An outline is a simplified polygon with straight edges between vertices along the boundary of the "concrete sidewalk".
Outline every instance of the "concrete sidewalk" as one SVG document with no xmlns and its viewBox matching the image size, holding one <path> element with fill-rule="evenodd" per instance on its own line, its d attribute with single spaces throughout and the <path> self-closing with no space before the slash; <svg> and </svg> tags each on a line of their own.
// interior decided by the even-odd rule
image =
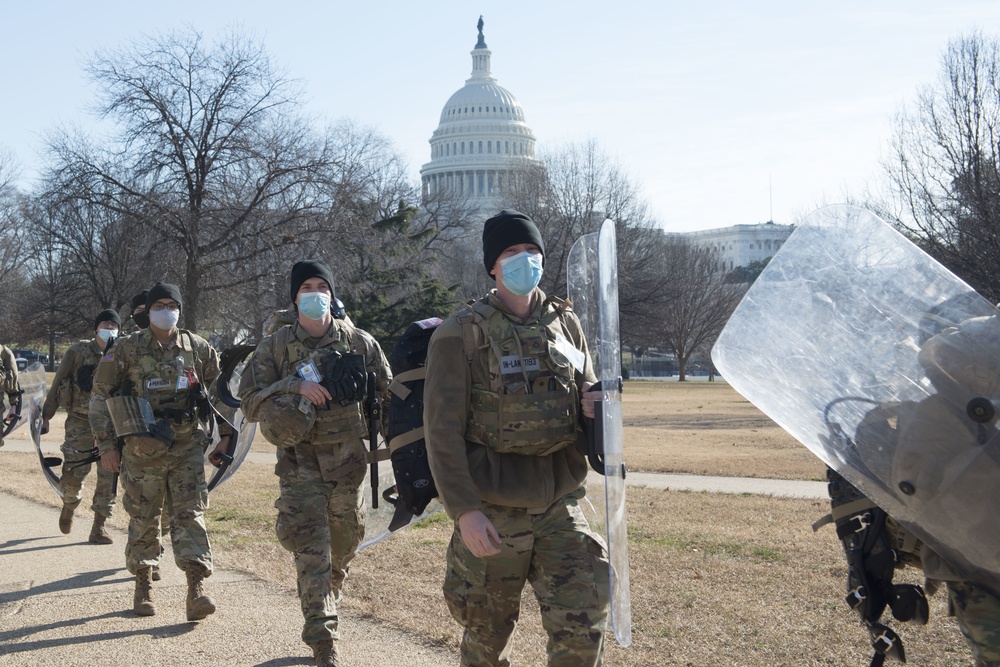
<svg viewBox="0 0 1000 667">
<path fill-rule="evenodd" d="M 187 623 L 185 616 L 186 582 L 183 573 L 171 564 L 163 568 L 163 580 L 154 584 L 154 596 L 158 609 L 157 616 L 141 618 L 131 613 L 134 579 L 124 568 L 124 533 L 111 530 L 116 543 L 107 547 L 86 543 L 88 525 L 79 525 L 70 536 L 58 532 L 53 508 L 0 493 L 5 518 L 0 524 L 0 665 L 127 667 L 153 665 L 216 666 L 221 665 L 274 667 L 313 664 L 310 650 L 300 639 L 302 617 L 296 594 L 242 572 L 218 570 L 206 581 L 206 590 L 215 598 L 219 611 L 200 623 Z M 460 659 L 455 651 L 427 645 L 427 641 L 365 618 L 342 614 L 340 622 L 343 664 L 367 667 L 397 667 L 401 664 L 436 667 L 457 665 Z"/>
</svg>

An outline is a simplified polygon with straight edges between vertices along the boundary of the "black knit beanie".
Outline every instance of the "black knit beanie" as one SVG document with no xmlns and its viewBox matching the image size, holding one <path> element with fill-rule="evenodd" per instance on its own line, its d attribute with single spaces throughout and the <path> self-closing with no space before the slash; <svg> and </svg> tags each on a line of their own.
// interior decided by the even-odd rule
<svg viewBox="0 0 1000 667">
<path fill-rule="evenodd" d="M 491 276 L 493 267 L 500 255 L 510 246 L 526 243 L 530 243 L 538 246 L 544 258 L 544 243 L 537 227 L 528 216 L 515 210 L 505 210 L 485 221 L 483 232 L 483 252 L 485 268 Z"/>
<path fill-rule="evenodd" d="M 300 287 L 307 280 L 314 277 L 318 277 L 327 282 L 332 294 L 334 289 L 334 282 L 331 270 L 326 263 L 320 260 L 305 260 L 294 263 L 291 272 L 291 301 L 294 303 Z"/>
<path fill-rule="evenodd" d="M 148 294 L 148 290 L 144 290 L 132 298 L 130 305 L 130 313 L 135 311 L 135 309 L 141 305 L 146 306 L 146 299 Z"/>
<path fill-rule="evenodd" d="M 121 317 L 119 315 L 114 309 L 107 309 L 100 312 L 96 317 L 94 321 L 94 329 L 96 330 L 102 322 L 112 322 L 120 327 L 122 323 Z"/>
<path fill-rule="evenodd" d="M 148 313 L 151 309 L 152 304 L 159 300 L 167 298 L 172 299 L 182 306 L 183 304 L 180 290 L 178 286 L 173 284 L 158 282 L 155 286 L 148 290 L 146 298 L 146 308 Z"/>
</svg>

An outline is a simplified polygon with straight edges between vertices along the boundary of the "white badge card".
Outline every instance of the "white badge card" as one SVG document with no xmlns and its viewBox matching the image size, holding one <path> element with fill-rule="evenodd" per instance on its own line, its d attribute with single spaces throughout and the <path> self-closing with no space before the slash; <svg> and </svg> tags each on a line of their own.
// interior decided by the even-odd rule
<svg viewBox="0 0 1000 667">
<path fill-rule="evenodd" d="M 301 378 L 307 381 L 318 383 L 321 381 L 321 377 L 316 366 L 312 360 L 301 361 L 297 366 L 297 372 Z"/>
<path fill-rule="evenodd" d="M 535 357 L 530 357 L 522 358 L 517 355 L 508 355 L 501 358 L 500 363 L 500 369 L 502 374 L 519 373 L 522 371 L 522 360 L 525 372 L 539 371 L 539 360 Z"/>
<path fill-rule="evenodd" d="M 586 359 L 584 353 L 571 344 L 568 340 L 561 335 L 557 333 L 553 342 L 554 349 L 567 359 L 577 372 L 583 373 Z"/>
<path fill-rule="evenodd" d="M 178 377 L 176 388 L 178 392 L 188 389 L 189 385 L 189 380 L 186 374 Z"/>
</svg>

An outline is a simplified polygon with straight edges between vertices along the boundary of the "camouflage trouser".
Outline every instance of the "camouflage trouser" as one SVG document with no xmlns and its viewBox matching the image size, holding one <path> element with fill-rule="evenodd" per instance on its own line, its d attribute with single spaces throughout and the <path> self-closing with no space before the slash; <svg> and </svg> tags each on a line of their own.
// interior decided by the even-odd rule
<svg viewBox="0 0 1000 667">
<path fill-rule="evenodd" d="M 67 417 L 65 424 L 66 438 L 61 448 L 64 459 L 60 481 L 64 507 L 76 510 L 81 502 L 83 482 L 95 464 L 91 463 L 80 464 L 79 462 L 90 458 L 94 451 L 94 440 L 88 420 L 70 413 Z M 105 470 L 97 463 L 97 480 L 91 509 L 98 515 L 110 518 L 115 501 L 115 495 L 113 491 L 114 473 Z"/>
<path fill-rule="evenodd" d="M 960 582 L 948 581 L 948 586 L 950 602 L 961 630 L 969 645 L 975 660 L 976 667 L 1000 667 L 1000 599 L 985 589 L 971 582 Z"/>
<path fill-rule="evenodd" d="M 587 667 L 601 664 L 609 603 L 608 559 L 604 544 L 591 531 L 575 497 L 569 495 L 557 501 L 542 514 L 530 514 L 526 510 L 485 504 L 481 509 L 494 525 L 502 542 L 500 554 L 486 558 L 475 558 L 463 543 L 457 523 L 448 550 L 444 595 L 452 615 L 465 629 L 461 647 L 463 667 L 508 667 L 512 635 L 519 616 L 521 595 L 525 582 L 530 582 L 540 605 L 543 626 L 548 634 L 547 653 L 549 667 Z"/>
<path fill-rule="evenodd" d="M 280 498 L 274 503 L 278 512 L 275 529 L 279 543 L 294 554 L 297 577 L 297 587 L 304 619 L 302 639 L 307 643 L 339 638 L 337 609 L 342 597 L 342 588 L 352 560 L 364 536 L 364 519 L 362 485 L 365 470 L 364 465 L 342 465 L 343 478 L 324 482 L 318 479 L 303 482 L 284 475 L 280 481 Z"/>
<path fill-rule="evenodd" d="M 161 513 L 165 502 L 169 502 L 172 546 L 177 567 L 185 571 L 193 563 L 201 564 L 209 575 L 212 570 L 212 555 L 203 514 L 208 505 L 208 494 L 204 471 L 204 435 L 199 430 L 191 440 L 175 442 L 171 447 L 150 439 L 126 438 L 121 476 L 123 491 L 123 506 L 130 516 L 128 541 L 126 548 L 126 563 L 128 570 L 134 574 L 139 568 L 158 565 L 161 553 L 159 538 Z"/>
</svg>

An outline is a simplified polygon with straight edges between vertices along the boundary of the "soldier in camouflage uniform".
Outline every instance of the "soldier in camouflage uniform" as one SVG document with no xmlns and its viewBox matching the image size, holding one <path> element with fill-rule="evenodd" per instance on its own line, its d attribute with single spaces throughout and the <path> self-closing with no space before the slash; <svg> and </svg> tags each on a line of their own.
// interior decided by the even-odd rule
<svg viewBox="0 0 1000 667">
<path fill-rule="evenodd" d="M 424 425 L 429 462 L 442 503 L 456 526 L 448 549 L 444 596 L 454 618 L 464 627 L 461 665 L 480 667 L 509 666 L 513 631 L 518 620 L 522 590 L 529 581 L 541 606 L 543 625 L 548 634 L 548 665 L 562 667 L 601 665 L 609 604 L 608 555 L 602 539 L 591 531 L 578 503 L 585 493 L 588 462 L 576 447 L 580 411 L 593 418 L 595 393 L 588 391 L 595 378 L 581 325 L 565 301 L 545 295 L 537 286 L 542 274 L 544 244 L 538 229 L 528 217 L 515 211 L 504 211 L 485 222 L 483 237 L 484 267 L 496 280 L 496 289 L 441 324 L 430 339 L 426 367 Z"/>
<path fill-rule="evenodd" d="M 325 667 L 338 664 L 338 610 L 349 565 L 365 533 L 362 486 L 366 468 L 366 451 L 362 439 L 368 435 L 364 407 L 357 392 L 366 372 L 376 373 L 377 390 L 386 402 L 391 372 L 382 350 L 373 337 L 343 320 L 333 318 L 330 309 L 333 280 L 329 267 L 321 261 L 301 261 L 292 267 L 290 293 L 298 318 L 265 337 L 258 346 L 242 376 L 239 392 L 246 420 L 260 423 L 262 433 L 278 448 L 275 472 L 280 479 L 280 496 L 275 505 L 278 511 L 275 528 L 280 545 L 293 553 L 304 624 L 301 638 L 312 648 L 316 664 Z M 353 381 L 341 370 L 350 360 L 354 365 Z"/>
<path fill-rule="evenodd" d="M 144 290 L 134 296 L 130 304 L 130 316 L 124 323 L 121 329 L 122 336 L 128 336 L 148 328 L 149 324 L 148 314 L 146 312 L 146 298 L 148 294 L 148 290 Z"/>
<path fill-rule="evenodd" d="M 0 390 L 7 395 L 10 406 L 8 413 L 2 418 L 5 423 L 16 417 L 16 401 L 21 392 L 18 377 L 18 371 L 14 354 L 9 348 L 0 344 Z M 0 447 L 4 445 L 4 440 L 0 436 Z"/>
<path fill-rule="evenodd" d="M 159 524 L 165 496 L 169 493 L 174 558 L 178 568 L 186 572 L 188 587 L 186 610 L 188 620 L 201 620 L 216 610 L 214 600 L 203 592 L 203 579 L 210 576 L 214 564 L 203 515 L 209 501 L 204 471 L 204 453 L 211 441 L 201 425 L 207 418 L 207 389 L 219 374 L 219 360 L 216 351 L 200 336 L 177 327 L 182 302 L 180 290 L 175 285 L 159 283 L 146 295 L 151 328 L 118 342 L 98 365 L 90 407 L 90 421 L 105 470 L 122 473 L 123 505 L 130 517 L 126 559 L 127 569 L 137 577 L 133 608 L 138 615 L 156 614 L 151 588 L 152 567 L 160 561 Z M 147 402 L 157 423 L 142 434 L 125 435 L 123 453 L 117 452 L 115 424 L 128 422 L 118 405 L 140 406 L 139 398 Z M 232 429 L 220 422 L 220 441 L 209 458 L 217 463 L 219 454 L 227 449 Z"/>
<path fill-rule="evenodd" d="M 65 426 L 65 440 L 61 447 L 64 459 L 60 484 L 63 495 L 63 506 L 59 518 L 59 529 L 64 534 L 70 534 L 74 513 L 82 499 L 82 484 L 92 467 L 96 450 L 88 415 L 94 373 L 108 343 L 118 335 L 121 319 L 116 311 L 108 309 L 98 314 L 94 321 L 95 335 L 93 339 L 76 342 L 65 354 L 47 394 L 42 411 L 43 423 L 42 432 L 48 432 L 49 422 L 60 406 L 67 411 Z M 98 466 L 92 509 L 95 517 L 88 542 L 99 544 L 111 544 L 113 540 L 104 528 L 105 521 L 110 518 L 115 501 L 114 474 Z"/>
</svg>

